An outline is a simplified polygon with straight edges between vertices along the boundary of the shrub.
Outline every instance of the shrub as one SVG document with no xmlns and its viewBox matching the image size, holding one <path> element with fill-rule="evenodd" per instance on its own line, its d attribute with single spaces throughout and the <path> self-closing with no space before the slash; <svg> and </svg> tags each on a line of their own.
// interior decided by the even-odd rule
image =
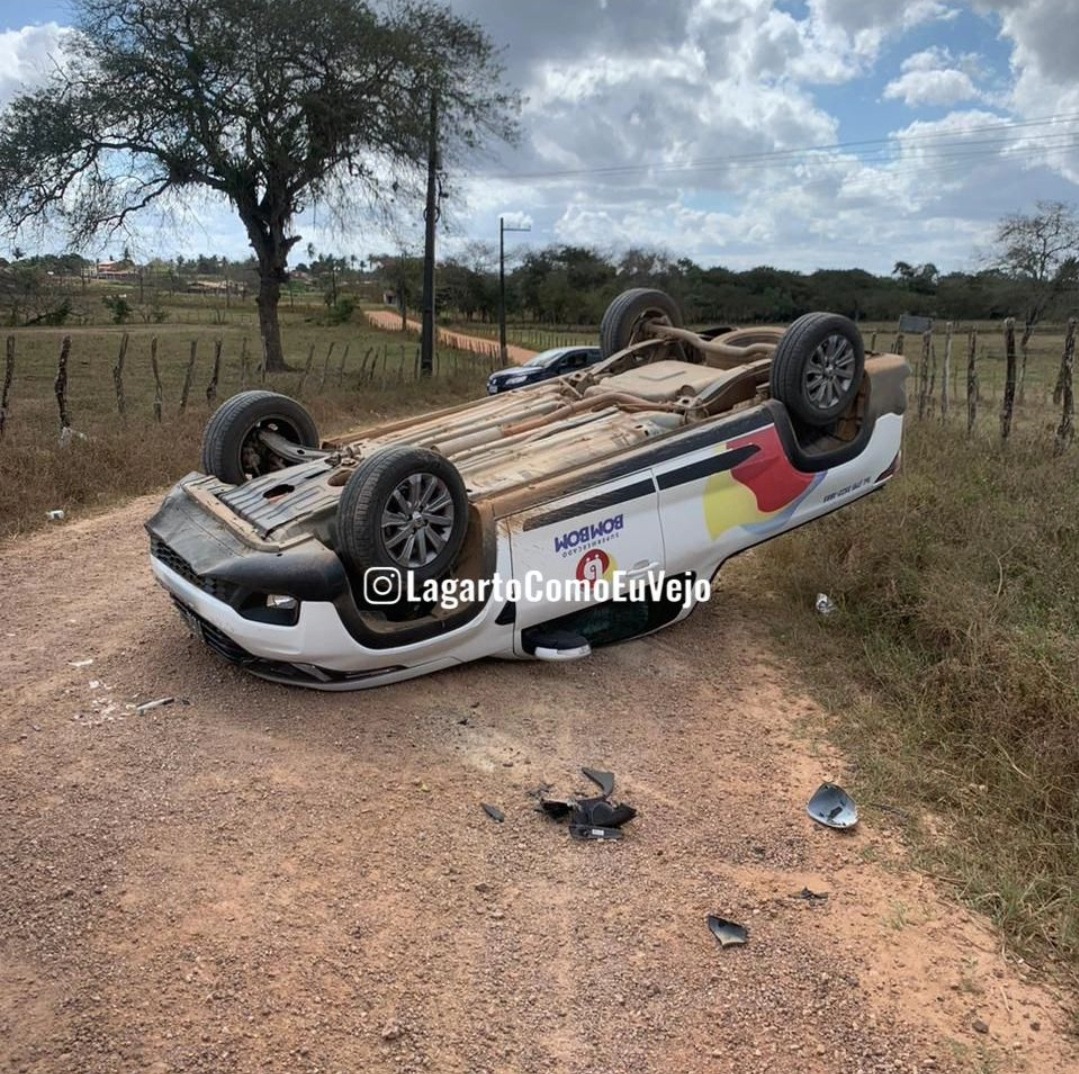
<svg viewBox="0 0 1079 1074">
<path fill-rule="evenodd" d="M 355 299 L 350 296 L 341 296 L 333 304 L 328 307 L 327 322 L 332 325 L 338 325 L 350 322 L 353 316 L 357 304 Z"/>
<path fill-rule="evenodd" d="M 102 303 L 110 312 L 114 324 L 121 325 L 127 323 L 133 315 L 134 309 L 127 299 L 125 295 L 107 295 L 102 298 Z"/>
</svg>

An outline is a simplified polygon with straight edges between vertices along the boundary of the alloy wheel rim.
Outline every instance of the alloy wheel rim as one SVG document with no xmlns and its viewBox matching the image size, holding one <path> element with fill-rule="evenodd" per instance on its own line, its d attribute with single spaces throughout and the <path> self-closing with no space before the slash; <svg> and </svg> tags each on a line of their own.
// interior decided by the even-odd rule
<svg viewBox="0 0 1079 1074">
<path fill-rule="evenodd" d="M 854 380 L 856 368 L 856 356 L 854 346 L 845 336 L 837 333 L 827 336 L 814 351 L 807 362 L 804 375 L 804 386 L 807 397 L 813 406 L 822 411 L 827 411 L 839 403 L 849 390 Z"/>
<path fill-rule="evenodd" d="M 401 481 L 389 496 L 380 521 L 384 546 L 390 558 L 402 568 L 413 570 L 427 566 L 436 560 L 448 544 L 454 526 L 455 514 L 451 493 L 444 480 L 432 473 L 416 473 Z"/>
</svg>

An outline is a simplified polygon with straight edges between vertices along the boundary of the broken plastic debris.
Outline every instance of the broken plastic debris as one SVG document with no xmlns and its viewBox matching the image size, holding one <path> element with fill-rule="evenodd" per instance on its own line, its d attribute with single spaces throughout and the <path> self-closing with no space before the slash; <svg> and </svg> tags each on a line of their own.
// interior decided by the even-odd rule
<svg viewBox="0 0 1079 1074">
<path fill-rule="evenodd" d="M 858 821 L 856 804 L 843 789 L 836 784 L 825 782 L 818 788 L 807 805 L 807 813 L 811 818 L 825 826 L 840 829 L 852 828 Z"/>
<path fill-rule="evenodd" d="M 48 510 L 46 517 L 52 521 L 63 521 L 65 517 L 65 513 L 62 509 Z"/>
<path fill-rule="evenodd" d="M 135 711 L 140 714 L 174 703 L 176 699 L 173 697 L 165 697 L 140 704 L 136 706 Z"/>
<path fill-rule="evenodd" d="M 745 927 L 730 920 L 713 915 L 708 915 L 707 922 L 710 930 L 723 948 L 734 945 L 742 945 L 747 943 L 749 933 Z"/>
<path fill-rule="evenodd" d="M 570 800 L 540 798 L 540 809 L 554 819 L 559 820 L 563 819 L 573 811 L 576 805 L 576 801 Z"/>
<path fill-rule="evenodd" d="M 805 900 L 811 900 L 822 901 L 829 899 L 829 894 L 825 892 L 821 893 L 815 892 L 805 886 L 801 892 L 792 897 Z"/>
<path fill-rule="evenodd" d="M 634 808 L 625 804 L 612 805 L 604 798 L 594 798 L 577 801 L 573 821 L 574 825 L 610 828 L 619 828 L 637 815 Z"/>
<path fill-rule="evenodd" d="M 622 838 L 622 833 L 618 828 L 573 824 L 568 828 L 572 837 L 581 840 L 606 841 L 615 841 Z"/>
<path fill-rule="evenodd" d="M 87 667 L 93 664 L 93 658 L 87 658 L 87 659 L 69 662 L 69 666 L 73 668 L 79 669 Z"/>
<path fill-rule="evenodd" d="M 602 797 L 581 800 L 567 799 L 540 799 L 540 810 L 557 822 L 570 817 L 570 832 L 576 839 L 615 839 L 621 837 L 618 829 L 636 816 L 638 811 L 624 803 L 612 804 Z"/>
<path fill-rule="evenodd" d="M 485 803 L 481 803 L 481 805 L 486 814 L 494 820 L 500 823 L 504 821 L 505 817 L 504 813 L 494 805 Z"/>
<path fill-rule="evenodd" d="M 815 604 L 816 611 L 823 616 L 827 616 L 832 614 L 837 610 L 837 606 L 830 596 L 820 592 L 817 596 Z"/>
<path fill-rule="evenodd" d="M 586 777 L 594 782 L 600 787 L 603 792 L 604 797 L 608 797 L 613 793 L 614 787 L 614 776 L 612 772 L 585 767 L 582 767 L 581 771 Z"/>
</svg>

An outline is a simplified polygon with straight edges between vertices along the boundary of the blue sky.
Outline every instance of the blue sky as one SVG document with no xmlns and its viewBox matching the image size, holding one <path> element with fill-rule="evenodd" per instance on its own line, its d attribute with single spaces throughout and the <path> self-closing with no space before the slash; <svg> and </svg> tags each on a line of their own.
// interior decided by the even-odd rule
<svg viewBox="0 0 1079 1074">
<path fill-rule="evenodd" d="M 742 269 L 760 263 L 798 269 L 859 266 L 886 273 L 896 261 L 933 262 L 943 269 L 970 269 L 985 260 L 995 222 L 1005 213 L 1032 210 L 1037 199 L 1079 200 L 1079 0 L 642 0 L 451 0 L 451 6 L 481 22 L 504 51 L 509 76 L 527 96 L 523 144 L 466 173 L 447 176 L 457 196 L 440 239 L 443 251 L 485 256 L 475 244 L 496 244 L 499 214 L 518 214 L 533 226 L 511 244 L 585 243 L 613 253 L 635 245 Z M 72 8 L 59 0 L 0 0 L 0 104 L 39 79 Z M 167 227 L 148 220 L 131 242 L 145 256 L 209 252 L 246 256 L 244 233 L 225 205 L 204 202 Z M 393 235 L 380 233 L 361 213 L 330 230 L 327 219 L 307 212 L 295 227 L 321 250 L 360 255 L 421 242 L 422 223 L 417 214 L 402 220 Z M 626 168 L 616 179 L 602 169 Z"/>
</svg>

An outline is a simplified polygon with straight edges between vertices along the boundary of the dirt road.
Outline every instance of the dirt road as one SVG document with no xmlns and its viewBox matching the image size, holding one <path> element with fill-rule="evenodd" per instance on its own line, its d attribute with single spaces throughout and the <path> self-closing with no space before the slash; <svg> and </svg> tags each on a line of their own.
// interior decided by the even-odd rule
<svg viewBox="0 0 1079 1074">
<path fill-rule="evenodd" d="M 735 582 L 691 621 L 652 640 L 613 648 L 575 665 L 485 663 L 375 692 L 325 695 L 262 683 L 230 668 L 193 641 L 150 577 L 141 523 L 157 502 L 146 498 L 107 516 L 67 524 L 0 548 L 0 804 L 0 1070 L 41 1074 L 141 1072 L 444 1072 L 448 1074 L 725 1074 L 1021 1070 L 1049 1074 L 1079 1070 L 1058 996 L 1002 951 L 992 932 L 905 865 L 895 816 L 870 807 L 849 837 L 812 825 L 803 804 L 822 779 L 850 776 L 816 730 L 817 715 L 767 649 L 758 615 Z M 533 809 L 536 788 L 583 789 L 582 763 L 614 770 L 617 795 L 640 810 L 620 845 L 579 844 Z M 749 945 L 721 950 L 704 923 L 711 911 L 747 924 Z M 128 706 L 169 694 L 189 700 L 137 716 Z M 503 825 L 482 813 L 481 801 L 505 810 Z M 794 898 L 807 885 L 827 900 Z"/>
<path fill-rule="evenodd" d="M 438 341 L 443 345 L 492 357 L 500 352 L 500 344 L 495 340 L 453 332 L 446 329 L 438 329 Z M 372 325 L 381 329 L 393 331 L 401 331 L 400 315 L 387 310 L 365 310 L 364 314 Z M 539 352 L 510 344 L 507 348 L 507 357 L 510 365 L 521 365 Z M 409 330 L 418 333 L 422 330 L 418 321 L 407 321 Z"/>
</svg>

